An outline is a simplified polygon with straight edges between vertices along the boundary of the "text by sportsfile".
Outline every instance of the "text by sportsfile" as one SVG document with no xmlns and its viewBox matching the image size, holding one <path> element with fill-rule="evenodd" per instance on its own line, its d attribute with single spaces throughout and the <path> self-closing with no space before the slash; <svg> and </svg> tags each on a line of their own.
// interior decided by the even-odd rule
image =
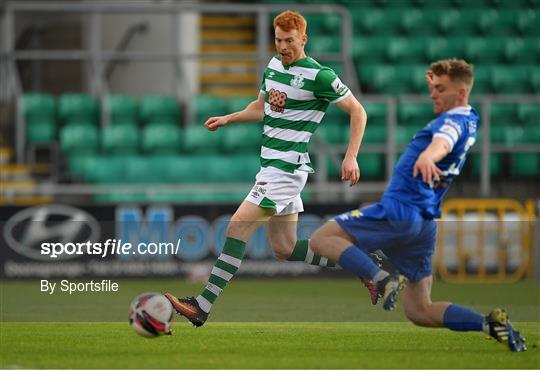
<svg viewBox="0 0 540 371">
<path fill-rule="evenodd" d="M 54 259 L 59 257 L 77 255 L 97 255 L 103 258 L 109 255 L 161 255 L 172 254 L 177 255 L 180 249 L 181 239 L 178 239 L 175 244 L 171 242 L 140 242 L 133 249 L 133 244 L 129 242 L 124 242 L 120 239 L 108 239 L 104 242 L 93 242 L 89 241 L 77 243 L 70 242 L 66 243 L 52 242 L 43 242 L 41 245 L 41 255 L 46 255 Z"/>
</svg>

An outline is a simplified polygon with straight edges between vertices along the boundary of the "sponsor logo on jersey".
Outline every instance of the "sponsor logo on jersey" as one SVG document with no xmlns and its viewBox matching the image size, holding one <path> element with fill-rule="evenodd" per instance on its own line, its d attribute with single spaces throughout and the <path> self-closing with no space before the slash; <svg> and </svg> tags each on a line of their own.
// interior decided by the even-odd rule
<svg viewBox="0 0 540 371">
<path fill-rule="evenodd" d="M 334 91 L 338 94 L 343 95 L 343 93 L 347 90 L 347 86 L 341 82 L 341 81 L 338 76 L 336 78 L 332 83 L 331 85 Z"/>
<path fill-rule="evenodd" d="M 272 111 L 280 113 L 283 113 L 287 96 L 285 92 L 281 92 L 278 90 L 272 88 L 268 93 L 269 93 L 268 102 L 269 100 L 270 107 Z"/>
</svg>

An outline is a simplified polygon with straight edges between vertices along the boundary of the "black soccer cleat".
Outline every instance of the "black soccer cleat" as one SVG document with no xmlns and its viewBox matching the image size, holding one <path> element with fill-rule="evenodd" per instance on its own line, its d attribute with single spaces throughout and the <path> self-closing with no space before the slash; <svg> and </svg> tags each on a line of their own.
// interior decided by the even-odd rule
<svg viewBox="0 0 540 371">
<path fill-rule="evenodd" d="M 404 276 L 395 274 L 391 274 L 376 284 L 379 297 L 383 299 L 383 309 L 390 311 L 395 309 L 399 291 L 405 287 L 405 282 L 406 280 Z"/>
<path fill-rule="evenodd" d="M 496 308 L 484 318 L 489 327 L 489 335 L 498 341 L 508 346 L 511 351 L 518 352 L 526 351 L 525 338 L 521 336 L 519 332 L 515 329 L 508 319 L 508 314 L 504 309 Z"/>
<path fill-rule="evenodd" d="M 186 317 L 194 326 L 199 327 L 204 324 L 208 317 L 208 313 L 204 312 L 200 307 L 198 303 L 194 297 L 177 298 L 173 294 L 169 293 L 165 293 L 164 295 L 171 303 L 176 312 L 182 316 Z"/>
<path fill-rule="evenodd" d="M 391 274 L 397 274 L 397 271 L 393 265 L 389 261 L 382 251 L 378 250 L 368 253 L 368 255 L 377 266 L 383 270 L 387 271 Z M 370 296 L 371 303 L 375 306 L 378 302 L 379 298 L 381 298 L 383 294 L 380 294 L 376 284 L 372 280 L 368 278 L 360 278 L 364 286 L 368 289 Z"/>
</svg>

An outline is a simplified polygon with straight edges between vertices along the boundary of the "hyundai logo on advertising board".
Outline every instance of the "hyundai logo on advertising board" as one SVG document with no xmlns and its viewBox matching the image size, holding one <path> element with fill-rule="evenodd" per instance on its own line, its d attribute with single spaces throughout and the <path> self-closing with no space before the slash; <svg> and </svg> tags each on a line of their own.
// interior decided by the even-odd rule
<svg viewBox="0 0 540 371">
<path fill-rule="evenodd" d="M 64 205 L 44 205 L 24 209 L 13 215 L 5 223 L 3 232 L 6 243 L 13 250 L 19 254 L 32 259 L 41 260 L 49 260 L 49 256 L 41 254 L 40 246 L 44 242 L 73 243 L 91 241 L 97 241 L 100 237 L 100 224 L 88 213 L 75 207 Z M 58 259 L 68 259 L 77 257 L 77 255 L 61 254 Z"/>
</svg>

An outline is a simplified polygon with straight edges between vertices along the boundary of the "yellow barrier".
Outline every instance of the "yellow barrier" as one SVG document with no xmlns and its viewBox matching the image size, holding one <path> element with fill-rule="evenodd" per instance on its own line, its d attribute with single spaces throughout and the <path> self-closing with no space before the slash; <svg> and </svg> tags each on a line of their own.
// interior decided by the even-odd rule
<svg viewBox="0 0 540 371">
<path fill-rule="evenodd" d="M 536 217 L 534 204 L 531 200 L 525 206 L 517 201 L 508 199 L 452 199 L 443 204 L 442 217 L 438 222 L 438 233 L 437 248 L 435 258 L 435 270 L 442 279 L 449 282 L 478 281 L 506 281 L 513 282 L 532 275 L 532 263 L 533 224 Z"/>
</svg>

